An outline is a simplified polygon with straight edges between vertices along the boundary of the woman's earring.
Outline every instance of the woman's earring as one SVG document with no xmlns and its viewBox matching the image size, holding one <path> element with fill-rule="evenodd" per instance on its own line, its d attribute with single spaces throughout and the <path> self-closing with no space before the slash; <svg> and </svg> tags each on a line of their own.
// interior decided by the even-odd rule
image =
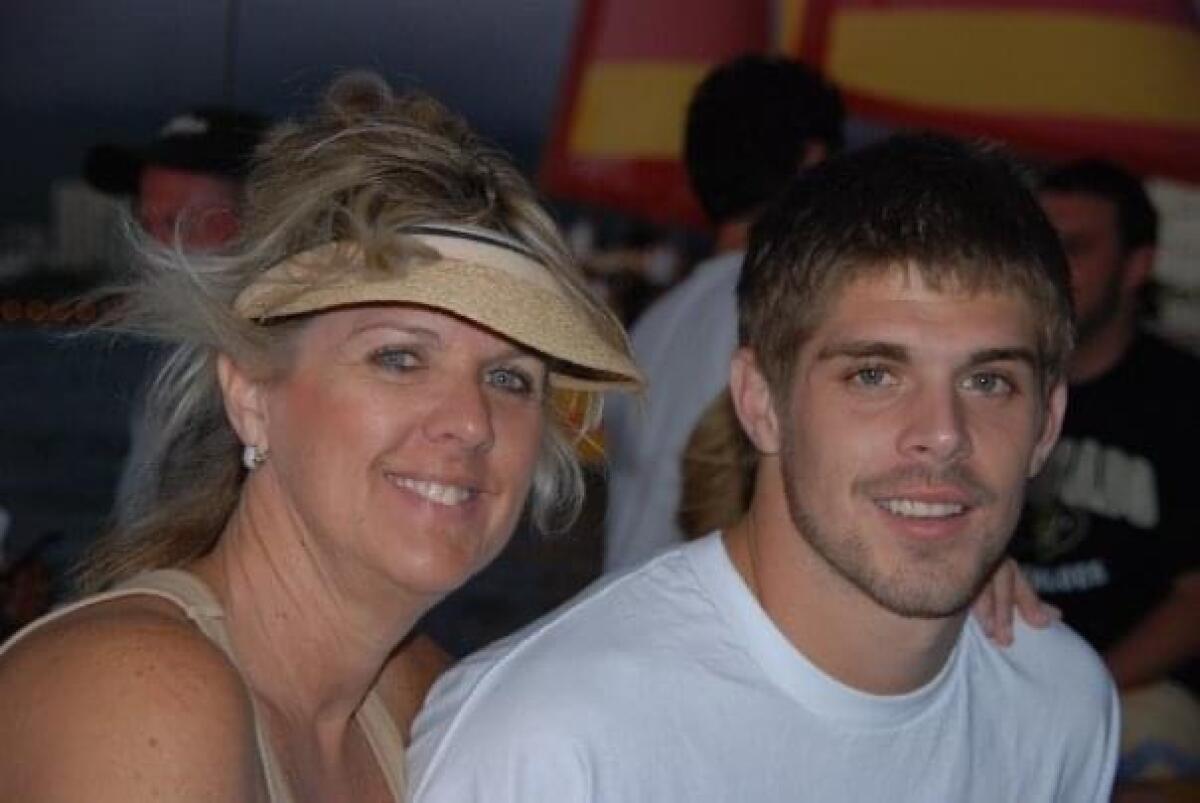
<svg viewBox="0 0 1200 803">
<path fill-rule="evenodd" d="M 267 458 L 267 450 L 256 445 L 248 444 L 244 446 L 242 453 L 242 462 L 247 470 L 253 471 L 263 464 Z"/>
</svg>

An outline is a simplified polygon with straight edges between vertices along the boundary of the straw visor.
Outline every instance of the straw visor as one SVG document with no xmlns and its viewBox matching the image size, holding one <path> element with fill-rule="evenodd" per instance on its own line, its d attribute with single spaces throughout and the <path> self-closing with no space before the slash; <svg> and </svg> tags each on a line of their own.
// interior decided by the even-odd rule
<svg viewBox="0 0 1200 803">
<path fill-rule="evenodd" d="M 568 292 L 525 246 L 493 231 L 463 226 L 427 225 L 407 227 L 397 234 L 413 241 L 412 255 L 391 270 L 366 264 L 357 245 L 346 242 L 327 243 L 289 258 L 272 267 L 239 294 L 233 306 L 239 316 L 260 322 L 348 305 L 371 303 L 408 303 L 444 310 L 491 330 L 550 359 L 550 377 L 552 386 L 583 391 L 636 390 L 644 381 L 631 359 L 604 339 Z"/>
</svg>

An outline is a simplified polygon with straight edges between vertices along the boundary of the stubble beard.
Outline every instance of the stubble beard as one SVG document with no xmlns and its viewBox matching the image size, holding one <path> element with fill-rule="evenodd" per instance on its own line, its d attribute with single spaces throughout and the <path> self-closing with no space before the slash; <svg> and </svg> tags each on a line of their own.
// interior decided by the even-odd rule
<svg viewBox="0 0 1200 803">
<path fill-rule="evenodd" d="M 793 438 L 785 434 L 780 461 L 788 511 L 794 527 L 815 553 L 836 573 L 884 609 L 906 618 L 939 619 L 954 616 L 966 610 L 979 594 L 1004 556 L 1007 539 L 992 532 L 970 537 L 983 545 L 982 552 L 972 565 L 966 567 L 943 547 L 932 545 L 927 549 L 910 549 L 907 563 L 888 569 L 873 560 L 869 541 L 873 535 L 857 532 L 830 533 L 807 508 L 801 494 Z"/>
</svg>

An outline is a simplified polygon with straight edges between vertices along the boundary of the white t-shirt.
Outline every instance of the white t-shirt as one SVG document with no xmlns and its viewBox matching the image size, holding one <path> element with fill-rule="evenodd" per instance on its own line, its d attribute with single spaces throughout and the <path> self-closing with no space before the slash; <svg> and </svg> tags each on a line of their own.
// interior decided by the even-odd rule
<svg viewBox="0 0 1200 803">
<path fill-rule="evenodd" d="M 850 689 L 814 667 L 775 628 L 732 566 L 720 537 L 713 535 L 670 551 L 629 574 L 605 579 L 569 605 L 514 636 L 463 661 L 437 684 L 416 724 L 409 754 L 411 790 L 417 803 L 552 801 L 691 803 L 837 801 L 1034 803 L 1107 801 L 1115 769 L 1118 727 L 1115 690 L 1097 655 L 1062 624 L 1036 631 L 1018 624 L 1012 647 L 994 647 L 970 619 L 944 669 L 926 687 L 902 696 L 876 696 Z"/>
<path fill-rule="evenodd" d="M 730 361 L 737 344 L 736 288 L 744 255 L 741 251 L 719 255 L 697 266 L 690 276 L 649 308 L 636 323 L 631 335 L 634 354 L 649 383 L 643 400 L 613 393 L 606 401 L 605 426 L 609 474 L 605 559 L 606 571 L 636 566 L 653 555 L 684 540 L 676 519 L 681 493 L 681 458 L 690 436 L 709 404 L 728 385 Z"/>
</svg>

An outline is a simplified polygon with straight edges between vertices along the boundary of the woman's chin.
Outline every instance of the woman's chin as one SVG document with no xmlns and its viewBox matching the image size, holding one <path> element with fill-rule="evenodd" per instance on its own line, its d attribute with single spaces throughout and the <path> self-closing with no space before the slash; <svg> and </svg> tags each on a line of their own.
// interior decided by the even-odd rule
<svg viewBox="0 0 1200 803">
<path fill-rule="evenodd" d="M 457 548 L 450 544 L 428 545 L 418 553 L 414 550 L 404 556 L 403 564 L 394 567 L 392 573 L 396 583 L 419 596 L 441 598 L 460 588 L 495 559 L 500 549 L 491 549 L 484 552 L 477 548 Z"/>
</svg>

